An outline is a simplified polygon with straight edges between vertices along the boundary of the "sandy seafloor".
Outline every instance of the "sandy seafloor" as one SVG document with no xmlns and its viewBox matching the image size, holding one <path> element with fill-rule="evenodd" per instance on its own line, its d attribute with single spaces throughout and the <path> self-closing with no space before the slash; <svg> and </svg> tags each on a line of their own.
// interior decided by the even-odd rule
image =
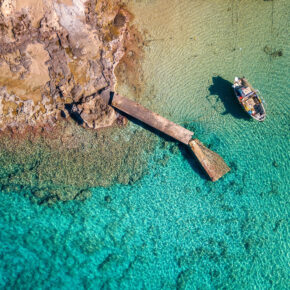
<svg viewBox="0 0 290 290">
<path fill-rule="evenodd" d="M 125 186 L 117 184 L 109 188 L 95 188 L 92 197 L 84 201 L 73 201 L 49 207 L 33 204 L 20 193 L 0 193 L 0 288 L 9 289 L 224 289 L 288 289 L 289 285 L 289 82 L 289 42 L 287 38 L 289 4 L 287 0 L 264 1 L 260 0 L 187 0 L 181 1 L 169 0 L 140 1 L 128 2 L 140 30 L 147 30 L 144 64 L 144 89 L 139 100 L 142 104 L 195 131 L 198 138 L 223 156 L 232 169 L 223 179 L 215 183 L 209 181 L 185 149 L 161 137 L 155 151 L 150 153 L 149 173 L 134 184 Z M 230 83 L 236 75 L 245 75 L 254 86 L 260 90 L 267 104 L 267 120 L 263 123 L 254 122 L 247 117 L 235 102 Z M 119 90 L 132 97 L 134 92 L 120 83 Z"/>
</svg>

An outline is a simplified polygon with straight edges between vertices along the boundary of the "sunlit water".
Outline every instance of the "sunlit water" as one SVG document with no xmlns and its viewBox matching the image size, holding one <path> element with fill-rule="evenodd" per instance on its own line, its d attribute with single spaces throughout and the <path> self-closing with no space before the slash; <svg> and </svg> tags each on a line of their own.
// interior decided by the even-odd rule
<svg viewBox="0 0 290 290">
<path fill-rule="evenodd" d="M 31 204 L 27 198 L 18 194 L 0 194 L 0 287 L 13 288 L 168 289 L 287 289 L 289 282 L 289 138 L 289 100 L 288 96 L 289 78 L 289 43 L 287 39 L 287 14 L 290 6 L 287 1 L 214 0 L 178 1 L 153 0 L 149 1 L 129 1 L 128 6 L 135 15 L 135 23 L 141 31 L 147 30 L 144 64 L 144 94 L 141 99 L 142 104 L 180 124 L 194 130 L 199 139 L 223 156 L 232 169 L 223 179 L 215 183 L 209 181 L 190 154 L 185 148 L 161 136 L 155 151 L 150 153 L 149 174 L 131 186 L 116 185 L 110 188 L 96 188 L 92 197 L 84 202 L 75 201 L 57 204 L 53 208 Z M 261 92 L 267 104 L 267 119 L 263 124 L 250 120 L 237 104 L 231 88 L 234 76 L 244 76 Z M 120 85 L 119 90 L 134 98 L 129 88 Z"/>
</svg>

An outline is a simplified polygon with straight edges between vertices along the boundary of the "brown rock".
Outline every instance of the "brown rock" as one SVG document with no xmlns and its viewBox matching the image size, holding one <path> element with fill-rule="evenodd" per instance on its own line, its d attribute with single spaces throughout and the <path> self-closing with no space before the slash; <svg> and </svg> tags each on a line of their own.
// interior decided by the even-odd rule
<svg viewBox="0 0 290 290">
<path fill-rule="evenodd" d="M 112 107 L 108 106 L 99 95 L 94 95 L 85 98 L 84 102 L 78 105 L 77 106 L 77 111 L 81 118 L 82 118 L 84 127 L 87 127 L 93 129 L 97 129 L 105 127 L 112 126 L 118 117 Z"/>
<path fill-rule="evenodd" d="M 132 18 L 131 14 L 125 9 L 120 0 L 111 0 L 109 6 L 106 0 L 73 1 L 69 0 L 62 1 L 56 0 L 1 0 L 0 5 L 0 115 L 1 129 L 8 127 L 38 126 L 57 119 L 61 111 L 68 105 L 77 104 L 77 112 L 82 119 L 85 127 L 96 129 L 111 126 L 117 118 L 114 111 L 103 103 L 97 95 L 103 89 L 114 91 L 116 83 L 114 72 L 115 68 L 125 52 L 125 39 L 129 36 L 132 29 L 128 24 Z"/>
</svg>

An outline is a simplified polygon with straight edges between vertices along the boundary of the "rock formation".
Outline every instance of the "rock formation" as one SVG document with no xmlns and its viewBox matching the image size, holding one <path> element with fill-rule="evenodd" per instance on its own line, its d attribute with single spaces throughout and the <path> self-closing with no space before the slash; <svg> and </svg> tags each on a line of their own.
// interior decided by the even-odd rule
<svg viewBox="0 0 290 290">
<path fill-rule="evenodd" d="M 83 199 L 90 196 L 90 189 L 99 186 L 109 186 L 116 183 L 126 184 L 135 182 L 147 172 L 147 161 L 156 139 L 150 132 L 131 126 L 124 127 L 127 120 L 104 102 L 104 97 L 108 97 L 111 91 L 115 90 L 117 79 L 131 88 L 136 96 L 140 95 L 140 64 L 143 48 L 141 33 L 130 23 L 132 17 L 120 0 L 0 0 L 0 190 L 7 192 L 20 192 L 40 204 L 75 199 Z"/>
<path fill-rule="evenodd" d="M 0 130 L 7 128 L 22 130 L 27 126 L 40 126 L 48 123 L 53 124 L 61 116 L 66 117 L 71 114 L 80 120 L 83 126 L 96 129 L 103 127 L 111 126 L 116 120 L 118 116 L 113 109 L 107 106 L 102 100 L 101 95 L 113 90 L 116 82 L 114 70 L 125 53 L 125 44 L 130 38 L 130 21 L 132 17 L 119 0 L 0 0 Z"/>
</svg>

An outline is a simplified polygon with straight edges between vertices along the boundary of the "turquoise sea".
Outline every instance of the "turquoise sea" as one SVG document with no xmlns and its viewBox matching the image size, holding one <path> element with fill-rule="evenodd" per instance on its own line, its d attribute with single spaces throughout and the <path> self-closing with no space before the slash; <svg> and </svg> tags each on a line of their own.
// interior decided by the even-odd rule
<svg viewBox="0 0 290 290">
<path fill-rule="evenodd" d="M 221 155 L 231 168 L 231 172 L 215 183 L 210 182 L 187 149 L 171 140 L 159 135 L 154 150 L 147 152 L 147 170 L 143 177 L 128 185 L 114 184 L 109 187 L 94 187 L 92 196 L 83 201 L 58 202 L 52 206 L 40 205 L 31 202 L 24 193 L 0 191 L 0 289 L 289 289 L 289 167 L 289 42 L 288 38 L 290 5 L 288 0 L 183 0 L 128 0 L 127 6 L 135 16 L 134 23 L 145 36 L 142 91 L 138 99 L 143 105 L 194 131 L 199 139 Z M 261 92 L 267 104 L 267 119 L 262 124 L 249 119 L 236 102 L 231 87 L 234 76 L 244 76 Z M 133 99 L 137 97 L 128 85 L 120 83 L 117 90 Z M 127 129 L 133 132 L 147 130 L 132 121 Z M 157 132 L 147 132 L 149 138 Z"/>
</svg>

